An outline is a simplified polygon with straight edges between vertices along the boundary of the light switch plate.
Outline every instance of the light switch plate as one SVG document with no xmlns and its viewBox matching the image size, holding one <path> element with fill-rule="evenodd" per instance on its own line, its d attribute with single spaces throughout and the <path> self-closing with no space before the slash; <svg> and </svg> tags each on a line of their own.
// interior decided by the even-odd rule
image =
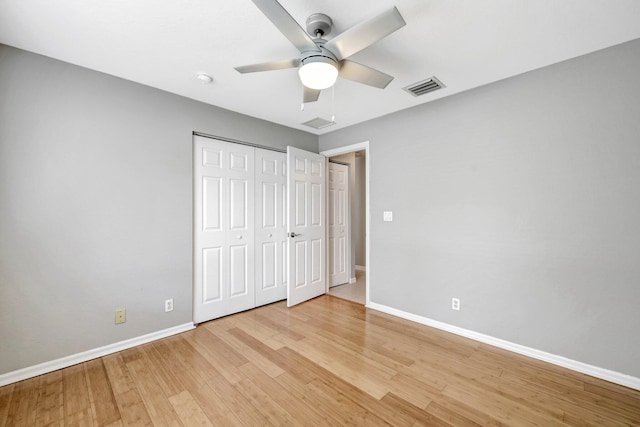
<svg viewBox="0 0 640 427">
<path fill-rule="evenodd" d="M 391 211 L 384 211 L 383 214 L 383 221 L 393 221 L 393 212 Z"/>
</svg>

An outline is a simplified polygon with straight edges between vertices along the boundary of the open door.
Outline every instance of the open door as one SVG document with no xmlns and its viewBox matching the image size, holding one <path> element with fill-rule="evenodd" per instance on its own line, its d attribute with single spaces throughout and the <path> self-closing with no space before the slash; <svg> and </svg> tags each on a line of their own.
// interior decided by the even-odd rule
<svg viewBox="0 0 640 427">
<path fill-rule="evenodd" d="M 326 224 L 325 191 L 326 183 L 325 156 L 309 152 L 292 147 L 287 147 L 287 166 L 288 176 L 287 180 L 288 234 L 288 272 L 287 303 L 289 307 L 308 300 L 325 293 L 326 289 L 325 255 L 326 251 L 325 243 Z"/>
<path fill-rule="evenodd" d="M 330 287 L 348 283 L 350 278 L 350 243 L 351 237 L 349 216 L 350 210 L 349 177 L 350 173 L 348 165 L 329 161 L 328 174 L 328 190 L 329 194 L 328 201 L 329 212 L 328 217 L 328 230 L 329 260 L 328 278 Z"/>
</svg>

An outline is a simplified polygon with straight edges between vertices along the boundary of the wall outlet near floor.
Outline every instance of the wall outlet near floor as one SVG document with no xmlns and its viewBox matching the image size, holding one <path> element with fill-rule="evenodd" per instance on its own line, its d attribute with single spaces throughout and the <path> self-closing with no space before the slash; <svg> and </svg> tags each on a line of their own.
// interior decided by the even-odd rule
<svg viewBox="0 0 640 427">
<path fill-rule="evenodd" d="M 453 310 L 460 311 L 460 299 L 456 298 L 452 298 L 451 303 L 451 307 Z"/>
<path fill-rule="evenodd" d="M 115 311 L 115 324 L 119 324 L 127 322 L 126 321 L 126 309 L 120 309 Z"/>
<path fill-rule="evenodd" d="M 165 300 L 165 312 L 168 312 L 173 311 L 173 299 L 169 299 Z"/>
</svg>

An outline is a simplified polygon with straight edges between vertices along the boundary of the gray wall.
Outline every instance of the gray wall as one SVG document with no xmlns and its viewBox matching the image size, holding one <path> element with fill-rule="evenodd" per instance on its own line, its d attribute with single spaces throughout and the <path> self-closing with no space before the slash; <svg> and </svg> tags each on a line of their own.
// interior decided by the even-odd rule
<svg viewBox="0 0 640 427">
<path fill-rule="evenodd" d="M 26 52 L 0 45 L 0 374 L 192 321 L 192 134 L 194 130 L 277 147 L 291 145 L 317 152 L 317 136 L 261 121 L 127 81 Z M 114 310 L 127 308 L 127 323 L 114 326 Z M 174 298 L 175 311 L 164 314 L 163 305 L 166 298 Z"/>
<path fill-rule="evenodd" d="M 370 140 L 371 230 L 371 301 L 600 367 L 640 377 L 640 308 L 640 39 L 319 137 L 321 150 Z M 461 298 L 461 312 L 450 310 L 452 296 Z M 382 222 L 382 211 L 393 210 L 394 222 Z"/>
</svg>

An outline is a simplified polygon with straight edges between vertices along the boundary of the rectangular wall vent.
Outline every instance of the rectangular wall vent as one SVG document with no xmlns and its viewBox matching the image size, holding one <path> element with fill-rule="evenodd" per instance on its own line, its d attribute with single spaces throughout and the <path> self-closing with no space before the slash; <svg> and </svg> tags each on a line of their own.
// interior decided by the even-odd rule
<svg viewBox="0 0 640 427">
<path fill-rule="evenodd" d="M 303 123 L 302 124 L 316 129 L 320 129 L 328 127 L 335 124 L 335 122 L 331 121 L 318 117 Z"/>
<path fill-rule="evenodd" d="M 440 82 L 435 76 L 430 78 L 408 86 L 407 86 L 402 89 L 416 97 L 420 96 L 439 89 L 446 87 L 442 82 Z"/>
</svg>

